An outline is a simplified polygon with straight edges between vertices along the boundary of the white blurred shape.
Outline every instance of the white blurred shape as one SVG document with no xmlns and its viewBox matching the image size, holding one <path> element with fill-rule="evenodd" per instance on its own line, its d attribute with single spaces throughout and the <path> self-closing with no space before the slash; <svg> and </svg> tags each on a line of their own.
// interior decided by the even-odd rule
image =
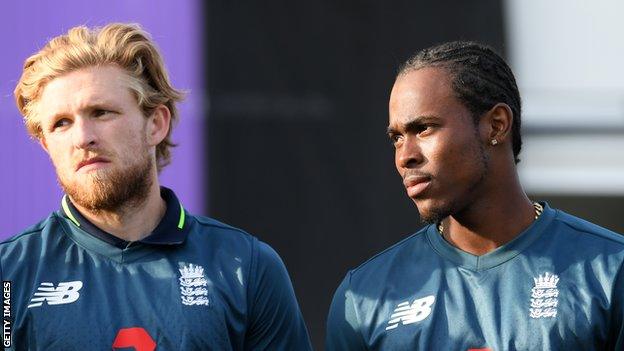
<svg viewBox="0 0 624 351">
<path fill-rule="evenodd" d="M 523 161 L 519 168 L 522 182 L 528 192 L 568 194 L 624 195 L 624 96 L 624 42 L 621 38 L 624 33 L 624 22 L 620 16 L 624 11 L 624 2 L 613 0 L 596 1 L 566 0 L 505 0 L 508 57 L 518 83 L 523 101 L 523 124 L 530 131 L 524 135 L 524 149 L 520 157 Z M 545 128 L 554 133 L 533 135 L 531 131 Z M 585 133 L 591 129 L 593 134 Z"/>
</svg>

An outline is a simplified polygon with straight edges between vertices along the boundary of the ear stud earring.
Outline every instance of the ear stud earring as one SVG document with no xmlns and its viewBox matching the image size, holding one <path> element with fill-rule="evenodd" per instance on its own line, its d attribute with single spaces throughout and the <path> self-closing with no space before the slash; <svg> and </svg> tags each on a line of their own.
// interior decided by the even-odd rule
<svg viewBox="0 0 624 351">
<path fill-rule="evenodd" d="M 490 143 L 491 143 L 492 146 L 494 146 L 498 144 L 498 140 L 496 139 L 492 139 Z"/>
</svg>

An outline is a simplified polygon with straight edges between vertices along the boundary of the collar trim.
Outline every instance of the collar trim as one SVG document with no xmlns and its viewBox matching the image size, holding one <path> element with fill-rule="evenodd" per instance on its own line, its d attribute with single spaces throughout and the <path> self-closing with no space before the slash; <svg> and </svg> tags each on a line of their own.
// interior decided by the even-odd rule
<svg viewBox="0 0 624 351">
<path fill-rule="evenodd" d="M 176 226 L 180 229 L 183 229 L 185 221 L 185 212 L 183 207 L 181 203 L 180 204 L 180 215 L 178 223 L 178 226 Z"/>
<path fill-rule="evenodd" d="M 145 237 L 135 243 L 163 245 L 174 245 L 183 243 L 188 235 L 190 231 L 189 219 L 184 208 L 175 195 L 170 189 L 161 186 L 161 196 L 166 203 L 167 207 L 165 214 L 155 229 Z M 102 230 L 90 222 L 76 209 L 67 195 L 64 195 L 61 202 L 62 209 L 59 211 L 62 216 L 70 221 L 82 231 L 111 245 L 123 249 L 131 243 Z"/>
<path fill-rule="evenodd" d="M 80 227 L 80 224 L 76 218 L 75 218 L 70 209 L 67 202 L 67 195 L 64 195 L 62 199 L 62 206 L 63 210 L 66 215 L 76 226 Z"/>
<path fill-rule="evenodd" d="M 544 209 L 541 215 L 527 228 L 521 233 L 509 242 L 488 253 L 481 256 L 477 256 L 464 251 L 452 245 L 442 238 L 435 224 L 427 226 L 426 235 L 434 250 L 443 257 L 462 267 L 475 271 L 483 271 L 497 266 L 512 259 L 521 253 L 528 247 L 545 234 L 546 229 L 554 219 L 556 211 L 551 208 L 546 202 L 540 202 Z"/>
</svg>

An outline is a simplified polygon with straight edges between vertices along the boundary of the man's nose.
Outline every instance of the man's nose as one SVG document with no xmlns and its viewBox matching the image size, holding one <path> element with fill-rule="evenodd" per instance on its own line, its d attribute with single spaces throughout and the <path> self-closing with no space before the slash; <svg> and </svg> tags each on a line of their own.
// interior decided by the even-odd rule
<svg viewBox="0 0 624 351">
<path fill-rule="evenodd" d="M 95 128 L 94 123 L 87 118 L 78 117 L 74 120 L 74 124 L 72 130 L 72 140 L 75 148 L 82 149 L 87 149 L 93 147 L 97 142 L 97 134 Z"/>
<path fill-rule="evenodd" d="M 413 168 L 421 164 L 424 160 L 420 144 L 413 138 L 409 137 L 406 137 L 401 145 L 397 150 L 397 165 L 402 168 Z"/>
</svg>

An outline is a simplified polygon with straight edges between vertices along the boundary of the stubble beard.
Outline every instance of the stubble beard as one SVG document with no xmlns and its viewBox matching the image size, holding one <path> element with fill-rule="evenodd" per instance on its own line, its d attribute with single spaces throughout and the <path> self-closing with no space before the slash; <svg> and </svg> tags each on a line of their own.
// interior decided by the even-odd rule
<svg viewBox="0 0 624 351">
<path fill-rule="evenodd" d="M 484 181 L 489 171 L 489 158 L 488 158 L 484 148 L 481 144 L 477 143 L 473 157 L 481 165 L 479 174 L 475 176 L 473 181 L 468 187 L 468 191 L 461 196 L 454 196 L 450 201 L 431 208 L 426 212 L 418 210 L 422 224 L 435 224 L 440 222 L 447 217 L 462 211 L 464 209 L 470 204 L 479 190 L 481 185 Z"/>
<path fill-rule="evenodd" d="M 140 151 L 143 156 L 134 164 L 124 169 L 100 171 L 88 174 L 87 182 L 69 181 L 57 173 L 59 184 L 74 203 L 94 214 L 99 214 L 103 212 L 117 213 L 128 207 L 132 207 L 144 202 L 153 183 L 151 173 L 154 163 L 147 150 Z"/>
</svg>

